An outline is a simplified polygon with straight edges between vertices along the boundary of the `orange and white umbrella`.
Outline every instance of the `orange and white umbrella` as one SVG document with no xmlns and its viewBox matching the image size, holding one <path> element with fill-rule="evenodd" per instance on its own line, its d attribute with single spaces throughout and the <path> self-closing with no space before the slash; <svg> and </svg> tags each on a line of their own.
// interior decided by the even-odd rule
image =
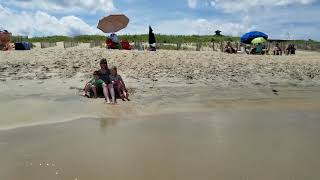
<svg viewBox="0 0 320 180">
<path fill-rule="evenodd" d="M 104 32 L 105 33 L 110 33 L 119 31 L 127 26 L 129 22 L 129 18 L 126 16 L 122 14 L 117 14 L 113 15 L 110 15 L 101 19 L 98 24 L 97 28 Z"/>
</svg>

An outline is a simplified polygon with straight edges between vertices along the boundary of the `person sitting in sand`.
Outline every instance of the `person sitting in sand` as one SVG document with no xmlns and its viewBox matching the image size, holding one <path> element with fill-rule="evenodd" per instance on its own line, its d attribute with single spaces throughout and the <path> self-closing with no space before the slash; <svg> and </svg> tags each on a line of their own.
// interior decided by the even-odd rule
<svg viewBox="0 0 320 180">
<path fill-rule="evenodd" d="M 108 91 L 108 93 L 109 91 L 112 98 L 115 97 L 115 93 L 113 85 L 110 79 L 110 69 L 108 67 L 108 63 L 106 59 L 104 58 L 100 60 L 100 69 L 99 71 L 100 75 L 100 79 L 103 80 L 107 87 Z M 115 99 L 113 99 L 113 103 L 115 103 Z"/>
<path fill-rule="evenodd" d="M 256 54 L 256 45 L 254 45 L 251 49 L 249 53 L 249 54 L 253 55 Z"/>
<path fill-rule="evenodd" d="M 278 44 L 277 42 L 274 48 L 273 54 L 276 55 L 282 55 L 282 50 L 279 46 L 279 42 Z"/>
<path fill-rule="evenodd" d="M 119 42 L 118 36 L 114 33 L 111 33 L 110 36 L 110 40 L 111 38 L 112 42 L 118 44 Z"/>
<path fill-rule="evenodd" d="M 255 54 L 262 55 L 265 53 L 264 48 L 265 50 L 265 46 L 263 44 L 259 43 L 254 47 L 256 48 L 255 51 L 256 51 Z"/>
<path fill-rule="evenodd" d="M 83 96 L 88 97 L 90 97 L 89 92 L 93 92 L 94 96 L 94 98 L 97 98 L 99 93 L 103 93 L 105 98 L 108 104 L 109 103 L 110 103 L 109 95 L 107 86 L 104 81 L 100 79 L 100 72 L 98 71 L 94 71 L 93 75 L 93 79 L 91 80 L 85 85 L 84 92 Z"/>
<path fill-rule="evenodd" d="M 232 47 L 231 42 L 227 42 L 227 44 L 224 49 L 225 54 L 226 53 L 231 53 L 229 54 L 236 53 L 238 52 Z"/>
<path fill-rule="evenodd" d="M 286 54 L 289 55 L 295 54 L 296 49 L 294 44 L 289 44 L 286 50 Z"/>
<path fill-rule="evenodd" d="M 118 37 L 115 33 L 111 33 L 109 37 L 108 37 L 106 42 L 107 42 L 108 49 L 121 49 L 121 47 Z"/>
<path fill-rule="evenodd" d="M 128 92 L 127 90 L 124 82 L 120 75 L 117 72 L 117 67 L 114 66 L 111 70 L 111 72 L 110 79 L 112 83 L 114 88 L 120 96 L 123 101 L 125 101 L 125 99 L 129 101 L 130 101 Z"/>
</svg>

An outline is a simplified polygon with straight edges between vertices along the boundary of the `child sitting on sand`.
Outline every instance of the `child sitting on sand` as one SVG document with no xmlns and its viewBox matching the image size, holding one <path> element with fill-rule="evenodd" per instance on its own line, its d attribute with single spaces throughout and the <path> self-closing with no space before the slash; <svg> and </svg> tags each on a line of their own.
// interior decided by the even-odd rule
<svg viewBox="0 0 320 180">
<path fill-rule="evenodd" d="M 98 94 L 103 94 L 108 104 L 110 103 L 110 100 L 108 94 L 109 94 L 107 86 L 104 81 L 100 79 L 100 72 L 98 71 L 94 71 L 93 75 L 93 79 L 89 81 L 86 85 L 84 89 L 85 92 L 84 92 L 83 96 L 87 97 L 91 97 L 87 94 L 90 92 L 93 92 L 94 94 L 94 98 L 97 98 L 98 96 Z"/>
<path fill-rule="evenodd" d="M 116 91 L 120 96 L 123 101 L 125 101 L 125 99 L 129 101 L 130 101 L 128 92 L 127 90 L 124 82 L 120 75 L 117 72 L 117 67 L 114 66 L 111 70 L 111 72 L 110 79 L 112 83 L 114 88 Z"/>
</svg>

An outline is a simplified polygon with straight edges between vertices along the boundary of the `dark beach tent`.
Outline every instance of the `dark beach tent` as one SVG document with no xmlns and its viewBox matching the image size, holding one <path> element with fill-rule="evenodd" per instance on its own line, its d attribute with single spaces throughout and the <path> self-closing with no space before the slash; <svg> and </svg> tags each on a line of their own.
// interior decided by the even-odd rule
<svg viewBox="0 0 320 180">
<path fill-rule="evenodd" d="M 155 35 L 154 35 L 153 30 L 150 25 L 149 28 L 149 44 L 153 44 L 156 43 Z"/>
<path fill-rule="evenodd" d="M 268 35 L 262 32 L 256 31 L 251 31 L 253 32 L 249 32 L 245 34 L 240 38 L 240 42 L 246 44 L 251 44 L 252 40 L 256 38 L 261 37 L 267 40 L 268 39 Z"/>
</svg>

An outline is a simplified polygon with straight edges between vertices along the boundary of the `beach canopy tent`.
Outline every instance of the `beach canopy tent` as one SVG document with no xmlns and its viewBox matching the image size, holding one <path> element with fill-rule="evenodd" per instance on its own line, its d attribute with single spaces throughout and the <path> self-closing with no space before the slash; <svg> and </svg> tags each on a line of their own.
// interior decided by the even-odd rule
<svg viewBox="0 0 320 180">
<path fill-rule="evenodd" d="M 129 22 L 129 18 L 126 16 L 122 14 L 113 14 L 115 15 L 110 15 L 101 19 L 98 24 L 97 28 L 104 32 L 105 33 L 112 33 L 117 32 L 127 27 L 127 26 Z"/>
<path fill-rule="evenodd" d="M 268 35 L 262 32 L 256 31 L 253 31 L 246 33 L 240 38 L 240 42 L 246 44 L 251 44 L 254 39 L 260 37 L 264 38 L 266 40 L 268 39 Z"/>
<path fill-rule="evenodd" d="M 262 37 L 259 37 L 254 39 L 250 42 L 253 44 L 262 44 L 267 42 L 267 40 L 266 39 Z"/>
</svg>

